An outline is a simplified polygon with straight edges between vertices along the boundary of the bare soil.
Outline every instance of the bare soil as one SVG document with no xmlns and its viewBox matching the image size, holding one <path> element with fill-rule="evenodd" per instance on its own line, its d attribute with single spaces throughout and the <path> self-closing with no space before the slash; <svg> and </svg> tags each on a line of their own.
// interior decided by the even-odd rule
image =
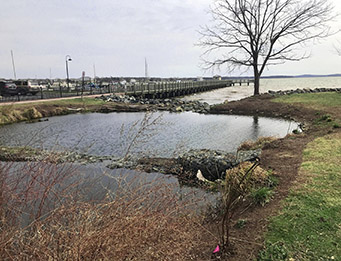
<svg viewBox="0 0 341 261">
<path fill-rule="evenodd" d="M 315 123 L 321 112 L 306 108 L 301 105 L 293 105 L 271 102 L 271 95 L 260 95 L 262 96 L 248 98 L 238 101 L 220 105 L 214 107 L 212 112 L 222 114 L 258 115 L 259 116 L 278 117 L 295 120 L 305 124 L 306 129 L 302 134 L 294 135 L 288 135 L 284 138 L 276 140 L 268 144 L 262 149 L 261 158 L 261 167 L 265 169 L 272 169 L 279 180 L 279 185 L 276 187 L 274 196 L 270 202 L 264 206 L 249 207 L 248 211 L 244 211 L 235 217 L 235 223 L 240 219 L 246 220 L 245 226 L 242 228 L 233 227 L 231 232 L 232 240 L 232 254 L 227 257 L 223 257 L 218 260 L 255 260 L 259 251 L 263 248 L 264 235 L 267 230 L 269 219 L 280 211 L 281 207 L 281 201 L 286 198 L 291 187 L 297 179 L 298 175 L 298 171 L 302 162 L 302 153 L 308 142 L 312 141 L 316 137 L 325 135 L 332 132 L 336 132 L 341 130 L 315 124 Z M 332 110 L 331 114 L 340 116 L 337 111 Z"/>
</svg>

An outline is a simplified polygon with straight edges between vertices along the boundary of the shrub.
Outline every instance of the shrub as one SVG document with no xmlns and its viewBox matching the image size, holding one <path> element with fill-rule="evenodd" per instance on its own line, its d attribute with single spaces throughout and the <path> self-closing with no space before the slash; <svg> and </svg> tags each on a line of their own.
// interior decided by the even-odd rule
<svg viewBox="0 0 341 261">
<path fill-rule="evenodd" d="M 279 181 L 277 177 L 271 173 L 270 172 L 265 182 L 265 185 L 270 188 L 272 188 L 276 187 L 279 183 Z"/>
<path fill-rule="evenodd" d="M 247 221 L 248 220 L 243 219 L 239 219 L 236 224 L 236 227 L 240 229 L 244 227 L 246 225 Z"/>
<path fill-rule="evenodd" d="M 317 120 L 320 121 L 324 121 L 331 122 L 332 120 L 331 116 L 327 114 L 323 115 Z"/>
<path fill-rule="evenodd" d="M 241 202 L 250 192 L 254 186 L 258 183 L 263 181 L 266 177 L 266 172 L 258 167 L 259 162 L 258 159 L 255 163 L 245 162 L 234 168 L 226 171 L 226 176 L 224 181 L 220 184 L 220 188 L 222 200 L 222 208 L 223 213 L 221 223 L 221 245 L 223 249 L 227 249 L 229 246 L 229 242 L 230 230 L 231 222 L 237 208 L 239 202 Z"/>
<path fill-rule="evenodd" d="M 254 202 L 263 206 L 270 201 L 271 197 L 272 197 L 273 193 L 272 189 L 267 187 L 261 187 L 263 188 L 256 189 L 252 191 L 251 196 L 253 198 Z"/>
</svg>

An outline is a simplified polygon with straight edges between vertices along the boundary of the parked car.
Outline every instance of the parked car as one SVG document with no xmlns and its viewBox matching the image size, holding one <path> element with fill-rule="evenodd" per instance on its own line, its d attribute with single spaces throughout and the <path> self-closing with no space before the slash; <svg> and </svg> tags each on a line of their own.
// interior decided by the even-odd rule
<svg viewBox="0 0 341 261">
<path fill-rule="evenodd" d="M 0 92 L 1 96 L 13 95 L 17 95 L 18 92 L 16 84 L 10 81 L 0 81 Z"/>
<path fill-rule="evenodd" d="M 34 95 L 38 93 L 40 91 L 39 88 L 33 88 L 30 81 L 24 80 L 17 80 L 13 82 L 16 84 L 17 88 L 17 94 L 25 95 L 29 94 Z"/>
</svg>

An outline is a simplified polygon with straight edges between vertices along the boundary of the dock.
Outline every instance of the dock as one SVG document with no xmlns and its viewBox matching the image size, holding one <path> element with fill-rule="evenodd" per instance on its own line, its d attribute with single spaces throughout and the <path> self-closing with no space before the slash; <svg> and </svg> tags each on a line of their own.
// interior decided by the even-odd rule
<svg viewBox="0 0 341 261">
<path fill-rule="evenodd" d="M 129 85 L 125 86 L 124 91 L 125 95 L 138 96 L 142 96 L 148 98 L 167 98 L 171 97 L 182 96 L 195 93 L 209 91 L 215 89 L 223 88 L 233 86 L 237 84 L 241 85 L 244 84 L 248 85 L 254 81 L 247 79 L 234 79 L 232 80 L 215 80 L 193 81 L 169 82 L 165 81 L 155 82 L 137 83 L 133 85 Z"/>
<path fill-rule="evenodd" d="M 231 80 L 232 82 L 232 86 L 238 85 L 241 86 L 242 84 L 246 84 L 248 87 L 249 85 L 254 83 L 254 80 L 252 79 L 245 78 L 247 79 L 235 79 Z"/>
</svg>

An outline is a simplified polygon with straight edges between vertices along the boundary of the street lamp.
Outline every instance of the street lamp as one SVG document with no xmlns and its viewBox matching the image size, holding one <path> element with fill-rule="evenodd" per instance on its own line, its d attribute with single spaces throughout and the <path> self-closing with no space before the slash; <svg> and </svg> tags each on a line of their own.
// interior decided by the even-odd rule
<svg viewBox="0 0 341 261">
<path fill-rule="evenodd" d="M 73 60 L 71 59 L 70 55 L 66 55 L 65 59 L 66 63 L 66 68 L 67 80 L 67 84 L 68 92 L 70 91 L 69 82 L 69 77 L 68 62 Z"/>
</svg>

